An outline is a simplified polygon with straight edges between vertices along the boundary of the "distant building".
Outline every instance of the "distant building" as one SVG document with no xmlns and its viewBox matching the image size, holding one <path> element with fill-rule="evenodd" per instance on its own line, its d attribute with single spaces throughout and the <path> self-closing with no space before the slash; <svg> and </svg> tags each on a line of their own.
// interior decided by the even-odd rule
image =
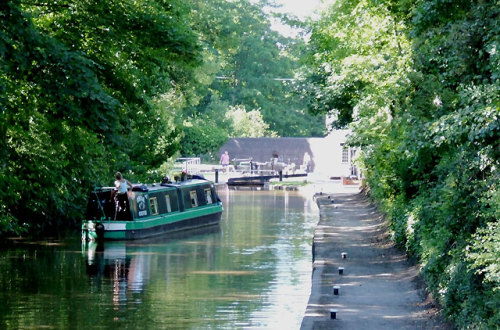
<svg viewBox="0 0 500 330">
<path fill-rule="evenodd" d="M 336 130 L 331 132 L 328 136 L 321 138 L 232 138 L 224 145 L 219 149 L 218 158 L 227 150 L 231 159 L 248 159 L 252 157 L 253 161 L 262 163 L 271 161 L 277 155 L 278 160 L 287 164 L 295 163 L 296 168 L 308 168 L 310 172 L 331 177 L 340 177 L 359 176 L 358 169 L 354 166 L 353 161 L 357 156 L 357 149 L 345 147 L 346 136 L 351 132 L 348 130 Z"/>
</svg>

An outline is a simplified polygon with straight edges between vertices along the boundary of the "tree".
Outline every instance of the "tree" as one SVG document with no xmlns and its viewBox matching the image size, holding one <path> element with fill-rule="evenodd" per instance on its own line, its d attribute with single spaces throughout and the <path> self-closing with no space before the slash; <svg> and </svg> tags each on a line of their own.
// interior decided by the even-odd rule
<svg viewBox="0 0 500 330">
<path fill-rule="evenodd" d="M 209 56 L 204 57 L 218 70 L 213 70 L 213 79 L 200 103 L 190 110 L 190 115 L 206 114 L 223 122 L 228 106 L 259 109 L 265 122 L 269 125 L 271 131 L 281 136 L 316 136 L 324 134 L 324 120 L 322 116 L 312 116 L 307 113 L 306 103 L 296 92 L 295 82 L 288 80 L 280 80 L 293 78 L 298 65 L 297 53 L 300 49 L 301 42 L 280 35 L 271 29 L 269 15 L 264 12 L 263 6 L 269 6 L 267 2 L 251 4 L 246 0 L 231 1 L 213 0 L 210 6 L 204 1 L 192 3 L 193 21 L 193 28 L 199 31 L 201 40 L 207 44 L 205 48 Z M 228 134 L 234 136 L 234 131 Z"/>
<path fill-rule="evenodd" d="M 40 229 L 67 226 L 69 219 L 75 222 L 81 217 L 87 191 L 93 185 L 104 180 L 117 169 L 133 171 L 137 176 L 146 175 L 147 169 L 158 165 L 176 151 L 176 146 L 165 142 L 178 133 L 165 118 L 169 118 L 168 110 L 157 106 L 156 97 L 171 90 L 174 81 L 181 87 L 183 79 L 188 80 L 198 62 L 196 37 L 184 22 L 185 8 L 175 1 L 81 1 L 69 4 L 54 1 L 28 2 L 14 0 L 0 3 L 0 14 L 4 19 L 0 31 L 0 98 L 2 145 L 2 161 L 0 183 L 10 188 L 0 193 L 0 232 L 20 232 L 23 228 Z"/>
<path fill-rule="evenodd" d="M 296 96 L 294 83 L 274 79 L 292 76 L 297 65 L 294 41 L 270 31 L 269 18 L 261 8 L 269 3 L 252 4 L 245 0 L 229 1 L 221 0 L 184 2 L 180 0 L 41 1 L 10 0 L 0 3 L 0 15 L 3 19 L 0 29 L 0 156 L 0 182 L 10 189 L 0 192 L 0 234 L 8 232 L 18 233 L 29 227 L 33 231 L 75 225 L 83 215 L 87 191 L 93 186 L 108 182 L 117 169 L 133 180 L 159 179 L 166 163 L 179 153 L 210 153 L 241 128 L 225 117 L 231 106 L 250 110 L 244 117 L 255 116 L 258 108 L 263 119 L 260 128 L 271 127 L 263 134 L 302 135 L 322 135 L 323 128 L 322 116 L 312 117 L 306 113 L 304 100 Z M 208 143 L 198 144 L 203 138 Z"/>
<path fill-rule="evenodd" d="M 235 137 L 261 137 L 269 135 L 268 128 L 270 127 L 263 120 L 262 116 L 259 110 L 246 111 L 246 109 L 241 107 L 232 107 L 226 114 L 226 118 L 231 122 L 232 126 L 232 131 Z"/>
<path fill-rule="evenodd" d="M 336 1 L 317 23 L 312 23 L 311 45 L 305 82 L 314 98 L 311 107 L 314 111 L 334 114 L 337 127 L 349 126 L 354 131 L 349 143 L 363 147 L 362 164 L 371 195 L 386 214 L 390 222 L 394 240 L 420 262 L 423 275 L 430 289 L 444 308 L 444 313 L 460 327 L 494 328 L 500 318 L 498 312 L 499 294 L 496 268 L 490 263 L 498 253 L 497 242 L 499 167 L 500 104 L 498 38 L 500 31 L 497 23 L 500 6 L 494 1 L 479 2 L 430 0 L 414 2 L 392 0 L 382 1 Z"/>
</svg>

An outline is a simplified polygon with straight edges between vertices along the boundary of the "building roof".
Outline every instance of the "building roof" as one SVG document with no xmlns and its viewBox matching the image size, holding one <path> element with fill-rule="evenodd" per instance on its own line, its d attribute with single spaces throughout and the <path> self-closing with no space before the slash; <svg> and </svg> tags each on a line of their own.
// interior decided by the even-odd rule
<svg viewBox="0 0 500 330">
<path fill-rule="evenodd" d="M 312 152 L 309 141 L 312 138 L 232 138 L 223 146 L 219 150 L 219 157 L 227 150 L 231 159 L 244 159 L 253 158 L 254 161 L 259 162 L 269 162 L 277 154 L 279 161 L 289 164 L 292 163 L 299 165 L 303 164 L 305 153 L 308 153 L 309 157 L 312 157 Z"/>
<path fill-rule="evenodd" d="M 219 157 L 227 150 L 231 160 L 236 159 L 245 159 L 252 158 L 257 162 L 269 162 L 273 158 L 273 154 L 277 154 L 279 161 L 289 164 L 294 163 L 297 167 L 303 164 L 306 152 L 310 159 L 310 171 L 315 171 L 321 162 L 324 168 L 339 165 L 334 164 L 330 161 L 332 153 L 340 153 L 341 147 L 345 141 L 347 135 L 351 132 L 348 130 L 333 130 L 328 136 L 315 138 L 299 137 L 291 137 L 271 138 L 267 137 L 257 138 L 232 138 L 224 145 L 219 150 L 218 155 Z"/>
</svg>

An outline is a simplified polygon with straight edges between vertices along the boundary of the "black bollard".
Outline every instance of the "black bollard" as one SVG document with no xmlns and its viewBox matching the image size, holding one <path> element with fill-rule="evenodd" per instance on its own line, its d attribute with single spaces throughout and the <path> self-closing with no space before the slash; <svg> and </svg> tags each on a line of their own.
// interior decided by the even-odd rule
<svg viewBox="0 0 500 330">
<path fill-rule="evenodd" d="M 313 240 L 312 247 L 312 261 L 314 264 L 315 258 L 315 244 Z"/>
<path fill-rule="evenodd" d="M 333 294 L 335 295 L 339 295 L 339 291 L 340 287 L 338 286 L 333 286 Z"/>
<path fill-rule="evenodd" d="M 218 183 L 219 172 L 218 169 L 215 169 L 215 183 Z"/>
<path fill-rule="evenodd" d="M 330 312 L 330 318 L 332 319 L 336 319 L 336 315 L 338 311 L 335 309 L 331 309 Z"/>
<path fill-rule="evenodd" d="M 279 181 L 282 182 L 283 180 L 283 175 L 282 171 L 279 171 Z"/>
</svg>

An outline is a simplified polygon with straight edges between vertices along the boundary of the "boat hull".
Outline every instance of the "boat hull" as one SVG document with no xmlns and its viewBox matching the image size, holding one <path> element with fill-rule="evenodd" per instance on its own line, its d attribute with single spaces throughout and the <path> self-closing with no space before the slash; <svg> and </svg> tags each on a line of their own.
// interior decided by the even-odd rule
<svg viewBox="0 0 500 330">
<path fill-rule="evenodd" d="M 82 239 L 87 240 L 131 240 L 148 238 L 152 237 L 180 231 L 204 227 L 219 224 L 223 208 L 221 204 L 217 204 L 212 206 L 180 212 L 162 215 L 142 220 L 124 221 L 109 221 L 101 220 L 85 221 L 82 225 Z"/>
</svg>

